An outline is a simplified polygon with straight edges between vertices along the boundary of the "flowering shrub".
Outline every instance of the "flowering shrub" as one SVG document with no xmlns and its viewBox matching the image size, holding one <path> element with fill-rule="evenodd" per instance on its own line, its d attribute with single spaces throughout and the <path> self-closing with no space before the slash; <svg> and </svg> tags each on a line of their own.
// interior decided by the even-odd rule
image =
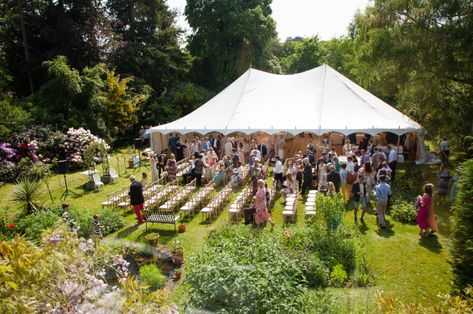
<svg viewBox="0 0 473 314">
<path fill-rule="evenodd" d="M 158 313 L 167 297 L 166 290 L 158 290 L 151 294 L 143 293 L 136 279 L 128 275 L 128 264 L 117 250 L 113 251 L 100 242 L 96 245 L 92 240 L 79 239 L 75 234 L 70 232 L 64 226 L 45 234 L 39 244 L 35 245 L 21 237 L 16 237 L 10 241 L 0 242 L 0 291 L 2 299 L 0 303 L 0 313 L 104 313 L 127 312 L 137 309 L 148 309 L 153 313 Z M 109 269 L 114 269 L 119 278 L 118 285 L 107 280 L 105 276 Z"/>
<path fill-rule="evenodd" d="M 0 161 L 14 161 L 15 159 L 16 153 L 16 149 L 9 143 L 4 142 L 0 142 Z"/>
<path fill-rule="evenodd" d="M 98 145 L 106 150 L 110 148 L 108 144 L 103 140 L 94 135 L 88 130 L 81 128 L 77 129 L 71 128 L 64 134 L 58 131 L 54 131 L 46 127 L 34 126 L 26 130 L 15 135 L 12 139 L 12 143 L 0 142 L 0 182 L 14 182 L 18 176 L 27 176 L 33 179 L 40 179 L 49 173 L 51 167 L 49 165 L 56 162 L 57 160 L 66 159 L 70 161 L 72 167 L 79 167 L 84 165 L 85 159 L 84 155 L 88 147 L 92 144 Z M 95 155 L 90 157 L 97 163 L 102 162 L 102 158 L 98 158 L 98 154 L 94 152 Z"/>
<path fill-rule="evenodd" d="M 65 158 L 74 165 L 79 166 L 84 164 L 84 153 L 87 148 L 89 144 L 97 142 L 103 145 L 107 150 L 111 147 L 103 140 L 94 135 L 88 130 L 81 128 L 78 129 L 70 128 L 67 132 L 67 139 L 62 145 L 67 157 Z"/>
</svg>

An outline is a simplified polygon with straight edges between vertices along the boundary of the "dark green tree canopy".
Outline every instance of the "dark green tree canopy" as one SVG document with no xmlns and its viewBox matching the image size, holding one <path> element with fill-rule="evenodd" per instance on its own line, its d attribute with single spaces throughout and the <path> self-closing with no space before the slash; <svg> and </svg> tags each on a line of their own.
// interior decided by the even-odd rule
<svg viewBox="0 0 473 314">
<path fill-rule="evenodd" d="M 257 68 L 268 67 L 268 59 L 266 53 L 272 39 L 276 37 L 275 23 L 271 16 L 270 0 L 188 0 L 185 12 L 188 21 L 194 32 L 189 38 L 189 50 L 195 58 L 193 72 L 193 77 L 197 83 L 213 90 L 221 89 L 248 69 L 251 65 Z"/>
</svg>

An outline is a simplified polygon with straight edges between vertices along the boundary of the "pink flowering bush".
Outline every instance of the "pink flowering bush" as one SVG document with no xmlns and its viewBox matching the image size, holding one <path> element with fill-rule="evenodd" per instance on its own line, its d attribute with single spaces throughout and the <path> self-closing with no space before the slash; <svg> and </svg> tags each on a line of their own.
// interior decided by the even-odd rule
<svg viewBox="0 0 473 314">
<path fill-rule="evenodd" d="M 93 143 L 102 145 L 107 150 L 111 147 L 102 139 L 94 135 L 88 130 L 81 128 L 77 129 L 71 128 L 64 134 L 47 127 L 38 126 L 34 126 L 26 130 L 16 134 L 11 138 L 12 143 L 4 142 L 0 142 L 0 182 L 14 182 L 20 175 L 29 176 L 35 179 L 41 178 L 49 173 L 50 166 L 59 160 L 66 159 L 70 161 L 72 167 L 83 167 L 85 162 L 85 158 L 84 154 L 88 146 Z M 98 156 L 94 156 L 94 161 L 97 163 L 103 162 Z"/>
<path fill-rule="evenodd" d="M 111 147 L 103 140 L 94 135 L 88 130 L 81 128 L 78 129 L 70 128 L 67 132 L 67 139 L 62 145 L 67 157 L 66 157 L 69 162 L 76 166 L 80 166 L 84 164 L 84 153 L 88 146 L 92 143 L 96 142 L 102 144 L 107 150 Z"/>
</svg>

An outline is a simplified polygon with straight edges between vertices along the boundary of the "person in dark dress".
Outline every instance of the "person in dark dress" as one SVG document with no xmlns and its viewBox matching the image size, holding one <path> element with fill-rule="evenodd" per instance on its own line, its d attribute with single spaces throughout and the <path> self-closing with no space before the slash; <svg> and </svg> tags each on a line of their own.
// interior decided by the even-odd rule
<svg viewBox="0 0 473 314">
<path fill-rule="evenodd" d="M 138 224 L 142 224 L 144 221 L 142 214 L 142 212 L 144 209 L 144 198 L 142 185 L 140 181 L 136 180 L 135 176 L 131 175 L 130 178 L 131 183 L 130 188 L 129 194 L 130 198 L 130 203 L 133 207 L 138 220 Z"/>
<path fill-rule="evenodd" d="M 179 161 L 184 159 L 184 150 L 186 147 L 186 145 L 182 142 L 180 137 L 177 137 L 176 146 L 175 145 L 176 151 L 176 161 Z"/>
<path fill-rule="evenodd" d="M 302 195 L 305 195 L 306 192 L 311 189 L 312 185 L 313 176 L 312 173 L 312 167 L 310 163 L 308 158 L 304 158 L 303 161 L 304 166 L 303 171 L 303 176 Z"/>
<path fill-rule="evenodd" d="M 203 154 L 199 154 L 195 157 L 197 157 L 194 162 L 194 169 L 193 174 L 196 179 L 196 186 L 200 187 L 201 185 L 202 176 L 204 167 L 205 167 L 204 163 L 202 160 L 204 156 Z"/>
<path fill-rule="evenodd" d="M 330 171 L 327 176 L 327 182 L 331 182 L 334 184 L 336 193 L 339 193 L 341 184 L 341 179 L 339 173 L 337 173 L 334 165 L 330 165 L 329 170 Z"/>
<path fill-rule="evenodd" d="M 168 146 L 170 151 L 174 154 L 176 154 L 176 147 L 177 137 L 173 136 L 175 135 L 171 133 L 168 142 Z"/>
</svg>

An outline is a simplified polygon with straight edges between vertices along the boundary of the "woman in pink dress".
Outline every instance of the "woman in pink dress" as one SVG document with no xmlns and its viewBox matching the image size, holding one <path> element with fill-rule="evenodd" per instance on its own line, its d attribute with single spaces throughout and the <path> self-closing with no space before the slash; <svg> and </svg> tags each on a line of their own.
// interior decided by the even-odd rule
<svg viewBox="0 0 473 314">
<path fill-rule="evenodd" d="M 253 207 L 255 208 L 255 223 L 259 226 L 265 222 L 265 221 L 269 221 L 271 224 L 271 232 L 274 227 L 274 222 L 272 221 L 267 208 L 266 195 L 265 185 L 265 181 L 260 178 L 257 182 L 258 189 L 255 195 L 255 199 Z"/>
<path fill-rule="evenodd" d="M 436 232 L 438 229 L 436 221 L 435 214 L 433 206 L 434 204 L 433 197 L 434 185 L 430 183 L 429 183 L 426 185 L 430 187 L 427 188 L 431 191 L 430 196 L 430 203 L 428 209 L 428 214 L 427 219 L 431 234 Z"/>
<path fill-rule="evenodd" d="M 420 230 L 419 234 L 423 237 L 430 236 L 429 227 L 430 227 L 428 219 L 429 215 L 429 209 L 432 205 L 433 188 L 432 184 L 425 184 L 424 187 L 424 193 L 422 197 L 418 195 L 416 206 L 418 209 L 416 220 Z"/>
</svg>

